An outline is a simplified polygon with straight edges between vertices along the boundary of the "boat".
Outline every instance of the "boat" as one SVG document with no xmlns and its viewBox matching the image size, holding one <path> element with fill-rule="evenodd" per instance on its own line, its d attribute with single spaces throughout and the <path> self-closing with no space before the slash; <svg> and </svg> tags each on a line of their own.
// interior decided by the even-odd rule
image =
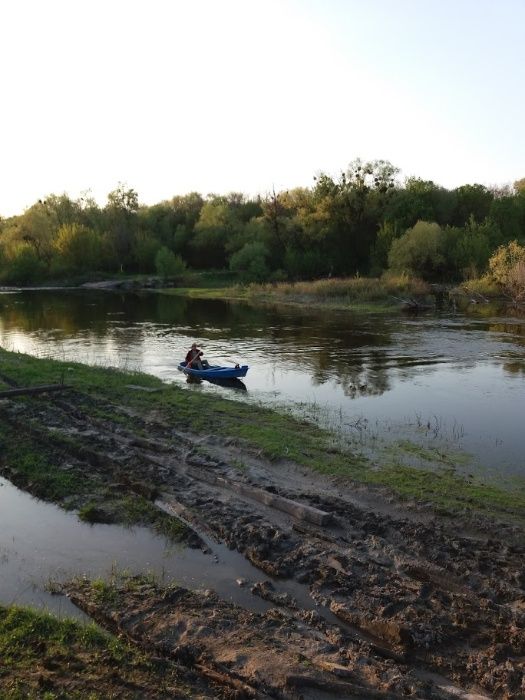
<svg viewBox="0 0 525 700">
<path fill-rule="evenodd" d="M 249 368 L 247 365 L 232 367 L 227 367 L 216 365 L 209 365 L 201 369 L 192 367 L 186 368 L 187 363 L 184 361 L 179 363 L 178 368 L 181 371 L 187 374 L 198 378 L 214 380 L 229 379 L 245 377 Z"/>
</svg>

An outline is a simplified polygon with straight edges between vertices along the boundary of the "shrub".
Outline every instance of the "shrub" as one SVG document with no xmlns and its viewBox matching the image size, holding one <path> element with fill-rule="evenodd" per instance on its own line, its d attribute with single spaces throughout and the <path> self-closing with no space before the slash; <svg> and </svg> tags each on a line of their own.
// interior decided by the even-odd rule
<svg viewBox="0 0 525 700">
<path fill-rule="evenodd" d="M 186 269 L 186 264 L 180 256 L 176 256 L 173 252 L 163 245 L 158 251 L 155 258 L 155 266 L 158 274 L 162 277 L 174 277 L 183 273 Z"/>
<path fill-rule="evenodd" d="M 141 272 L 152 272 L 156 270 L 156 258 L 157 254 L 161 248 L 161 244 L 158 239 L 143 233 L 141 233 L 136 238 L 133 245 L 133 258 L 138 270 Z"/>
<path fill-rule="evenodd" d="M 102 241 L 100 235 L 92 229 L 76 223 L 62 225 L 58 231 L 54 246 L 65 264 L 70 269 L 82 271 L 89 270 L 93 270 L 100 266 L 102 254 Z"/>
<path fill-rule="evenodd" d="M 268 279 L 270 273 L 266 261 L 269 252 L 263 242 L 256 241 L 247 243 L 238 251 L 231 256 L 230 263 L 230 269 L 235 272 L 239 273 L 244 281 L 253 282 L 262 282 Z"/>
<path fill-rule="evenodd" d="M 37 283 L 43 280 L 46 274 L 46 267 L 42 260 L 39 259 L 33 247 L 26 244 L 19 244 L 6 258 L 5 265 L 2 277 L 4 282 L 18 284 Z"/>
<path fill-rule="evenodd" d="M 390 268 L 395 271 L 404 272 L 410 272 L 429 280 L 438 278 L 442 275 L 446 265 L 445 245 L 446 241 L 444 232 L 438 224 L 419 220 L 414 227 L 407 230 L 403 236 L 393 241 L 388 257 Z"/>
<path fill-rule="evenodd" d="M 489 260 L 489 268 L 491 277 L 500 287 L 503 291 L 507 294 L 516 302 L 525 300 L 525 246 L 520 245 L 517 241 L 512 241 L 506 245 L 500 246 Z"/>
</svg>

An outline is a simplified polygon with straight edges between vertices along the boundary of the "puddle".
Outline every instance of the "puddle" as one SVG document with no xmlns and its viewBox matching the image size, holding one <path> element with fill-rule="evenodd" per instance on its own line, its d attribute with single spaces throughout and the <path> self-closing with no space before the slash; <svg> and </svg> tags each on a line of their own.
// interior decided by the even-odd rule
<svg viewBox="0 0 525 700">
<path fill-rule="evenodd" d="M 36 499 L 18 489 L 5 479 L 0 478 L 0 603 L 28 605 L 47 609 L 62 616 L 85 617 L 65 597 L 50 594 L 46 589 L 50 581 L 64 581 L 76 575 L 86 575 L 93 578 L 110 576 L 113 571 L 129 571 L 135 573 L 154 573 L 165 583 L 176 583 L 191 589 L 212 588 L 223 598 L 255 611 L 262 611 L 271 606 L 235 583 L 240 576 L 252 581 L 254 568 L 239 555 L 214 544 L 215 556 L 174 544 L 142 527 L 125 528 L 117 525 L 87 524 L 80 521 L 75 513 L 67 512 L 54 505 Z M 239 559 L 248 565 L 250 572 L 239 570 Z M 265 577 L 258 571 L 257 581 Z"/>
<path fill-rule="evenodd" d="M 193 590 L 211 588 L 223 599 L 253 611 L 263 612 L 275 605 L 250 593 L 250 584 L 270 578 L 255 567 L 240 553 L 212 540 L 203 533 L 199 533 L 211 550 L 212 554 L 176 545 L 142 527 L 126 528 L 118 525 L 88 524 L 81 522 L 75 513 L 65 511 L 54 505 L 39 500 L 18 489 L 5 479 L 0 478 L 0 603 L 26 605 L 47 609 L 61 616 L 85 617 L 66 597 L 53 595 L 46 590 L 50 582 L 61 582 L 78 575 L 85 575 L 91 578 L 110 577 L 112 572 L 155 573 L 164 584 L 175 583 Z M 317 610 L 334 625 L 338 621 L 326 610 L 321 611 L 310 595 L 307 587 L 290 581 L 274 581 L 277 592 L 289 592 L 303 608 Z M 245 586 L 239 586 L 235 581 L 240 578 L 247 580 Z"/>
</svg>

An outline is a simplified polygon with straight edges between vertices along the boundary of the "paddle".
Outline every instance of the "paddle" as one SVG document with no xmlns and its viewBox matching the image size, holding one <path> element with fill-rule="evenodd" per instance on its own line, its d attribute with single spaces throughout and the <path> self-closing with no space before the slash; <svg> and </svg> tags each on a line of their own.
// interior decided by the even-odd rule
<svg viewBox="0 0 525 700">
<path fill-rule="evenodd" d="M 184 371 L 188 370 L 195 361 L 200 358 L 203 354 L 202 350 L 201 352 L 200 350 L 199 353 L 188 362 L 184 368 Z"/>
</svg>

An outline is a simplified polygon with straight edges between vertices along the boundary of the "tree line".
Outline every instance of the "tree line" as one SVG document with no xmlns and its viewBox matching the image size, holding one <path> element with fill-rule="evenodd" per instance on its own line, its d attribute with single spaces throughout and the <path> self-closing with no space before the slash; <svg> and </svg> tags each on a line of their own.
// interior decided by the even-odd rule
<svg viewBox="0 0 525 700">
<path fill-rule="evenodd" d="M 358 159 L 336 178 L 323 172 L 314 178 L 313 185 L 250 198 L 241 193 L 203 196 L 194 192 L 149 206 L 141 205 L 136 190 L 121 184 L 108 195 L 106 205 L 100 206 L 88 195 L 73 200 L 66 194 L 50 196 L 33 204 L 21 215 L 0 219 L 0 280 L 4 283 L 38 283 L 47 280 L 120 273 L 149 273 L 175 277 L 187 269 L 230 269 L 246 281 L 270 281 L 310 279 L 326 276 L 377 275 L 388 269 L 416 274 L 428 280 L 455 281 L 475 277 L 486 270 L 492 253 L 512 241 L 525 243 L 525 178 L 509 186 L 489 188 L 479 184 L 468 184 L 449 190 L 429 180 L 411 177 L 399 183 L 399 170 L 386 160 L 363 162 Z"/>
</svg>

